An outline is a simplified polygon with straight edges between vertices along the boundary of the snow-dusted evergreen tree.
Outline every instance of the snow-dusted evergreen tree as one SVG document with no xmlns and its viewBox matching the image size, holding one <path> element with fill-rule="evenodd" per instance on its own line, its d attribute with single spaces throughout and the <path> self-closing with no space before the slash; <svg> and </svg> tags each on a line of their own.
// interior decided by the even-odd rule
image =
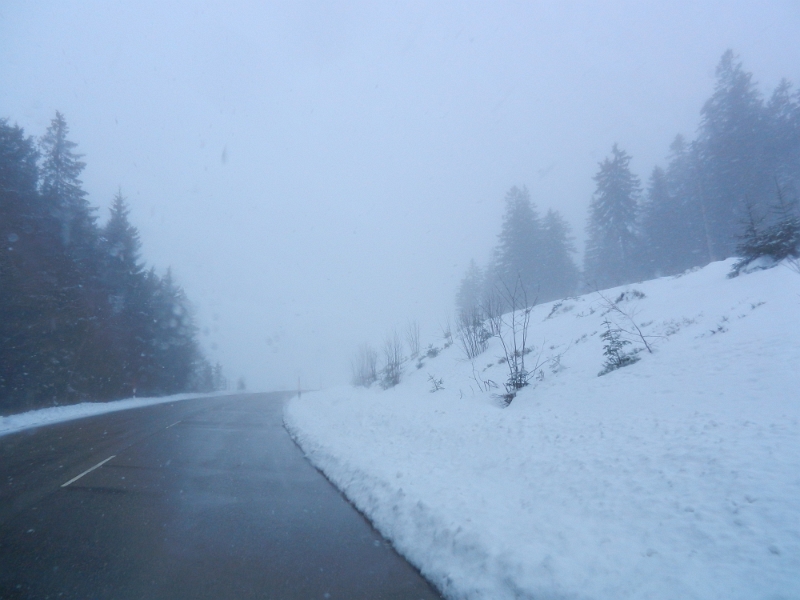
<svg viewBox="0 0 800 600">
<path fill-rule="evenodd" d="M 611 156 L 603 161 L 594 179 L 597 185 L 590 207 L 584 274 L 587 284 L 593 287 L 604 288 L 635 280 L 642 271 L 637 232 L 638 205 L 641 189 L 639 179 L 629 170 L 630 156 L 614 143 Z"/>
<path fill-rule="evenodd" d="M 579 276 L 578 269 L 574 262 L 572 257 L 576 250 L 569 225 L 557 210 L 549 209 L 545 215 L 542 224 L 542 245 L 541 264 L 542 272 L 541 295 L 540 300 L 545 301 L 565 297 L 576 292 Z"/>
<path fill-rule="evenodd" d="M 630 341 L 623 338 L 621 329 L 616 326 L 612 327 L 612 323 L 606 319 L 603 324 L 607 330 L 600 335 L 604 343 L 604 349 L 603 354 L 606 358 L 602 369 L 598 375 L 601 376 L 615 370 L 632 364 L 638 361 L 639 357 L 626 351 L 624 346 L 631 345 Z"/>
<path fill-rule="evenodd" d="M 739 243 L 736 249 L 740 258 L 734 265 L 729 276 L 733 277 L 739 274 L 740 270 L 758 257 L 769 257 L 776 261 L 780 261 L 787 258 L 796 259 L 800 258 L 800 217 L 797 212 L 797 201 L 788 202 L 779 187 L 777 193 L 777 202 L 772 210 L 774 214 L 775 221 L 766 227 L 760 227 L 763 218 L 756 217 L 752 207 L 747 206 L 747 219 L 743 233 L 739 237 Z"/>
<path fill-rule="evenodd" d="M 533 300 L 538 296 L 542 273 L 540 258 L 542 250 L 542 229 L 539 217 L 526 187 L 519 188 L 515 186 L 510 189 L 505 198 L 505 209 L 502 226 L 487 279 L 491 287 L 513 287 L 517 282 L 521 283 L 529 299 Z"/>
</svg>

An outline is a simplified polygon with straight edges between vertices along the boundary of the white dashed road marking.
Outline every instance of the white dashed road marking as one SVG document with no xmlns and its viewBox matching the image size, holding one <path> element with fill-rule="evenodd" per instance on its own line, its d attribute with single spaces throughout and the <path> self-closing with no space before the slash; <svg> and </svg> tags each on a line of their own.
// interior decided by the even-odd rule
<svg viewBox="0 0 800 600">
<path fill-rule="evenodd" d="M 92 471 L 100 467 L 115 457 L 115 455 L 112 455 L 99 463 L 78 475 L 65 483 L 61 485 L 62 488 L 68 486 Z"/>
</svg>

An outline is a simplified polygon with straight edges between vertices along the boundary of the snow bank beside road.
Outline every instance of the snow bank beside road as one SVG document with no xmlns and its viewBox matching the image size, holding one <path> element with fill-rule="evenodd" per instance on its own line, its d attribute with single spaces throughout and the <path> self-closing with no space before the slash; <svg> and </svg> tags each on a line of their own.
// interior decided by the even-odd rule
<svg viewBox="0 0 800 600">
<path fill-rule="evenodd" d="M 136 398 L 107 402 L 86 402 L 77 404 L 51 407 L 8 416 L 0 416 L 0 436 L 31 428 L 112 412 L 157 404 L 204 397 L 210 394 L 185 393 L 169 396 L 153 398 Z"/>
<path fill-rule="evenodd" d="M 304 395 L 286 405 L 285 424 L 310 458 L 448 598 L 568 598 L 740 599 L 800 598 L 800 276 L 782 267 L 726 280 L 730 260 L 681 277 L 659 279 L 606 292 L 612 300 L 626 290 L 639 290 L 645 298 L 622 301 L 655 345 L 655 354 L 640 353 L 640 362 L 600 377 L 604 309 L 596 294 L 534 308 L 528 340 L 552 355 L 564 352 L 559 364 L 543 368 L 541 381 L 526 389 L 505 409 L 475 385 L 472 366 L 454 345 L 419 369 L 407 362 L 402 384 L 388 391 L 345 388 Z M 474 362 L 481 379 L 501 382 L 505 378 L 499 346 L 493 345 Z M 430 394 L 428 375 L 443 379 L 445 390 Z"/>
</svg>

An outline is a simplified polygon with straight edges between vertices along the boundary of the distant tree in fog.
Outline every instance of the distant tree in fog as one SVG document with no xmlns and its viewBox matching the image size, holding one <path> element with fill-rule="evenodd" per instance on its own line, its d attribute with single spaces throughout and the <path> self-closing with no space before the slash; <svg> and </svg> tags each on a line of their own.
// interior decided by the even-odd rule
<svg viewBox="0 0 800 600">
<path fill-rule="evenodd" d="M 466 272 L 459 285 L 456 295 L 456 307 L 459 314 L 465 313 L 468 314 L 473 312 L 481 306 L 483 296 L 486 285 L 484 278 L 484 273 L 474 260 L 471 260 Z"/>
<path fill-rule="evenodd" d="M 784 79 L 777 86 L 766 106 L 769 145 L 768 146 L 769 160 L 772 165 L 774 179 L 782 192 L 787 199 L 800 199 L 800 90 L 792 92 L 792 84 Z"/>
<path fill-rule="evenodd" d="M 701 192 L 706 210 L 711 243 L 711 260 L 718 260 L 732 255 L 735 251 L 737 233 L 746 216 L 745 204 L 750 203 L 756 211 L 763 212 L 772 199 L 774 174 L 768 151 L 769 125 L 763 102 L 750 73 L 746 72 L 735 54 L 728 49 L 723 55 L 716 69 L 716 82 L 713 94 L 701 109 L 701 122 L 697 142 Z"/>
<path fill-rule="evenodd" d="M 225 377 L 222 365 L 218 362 L 212 367 L 212 386 L 213 390 L 217 391 L 221 391 L 226 390 L 228 386 L 226 377 Z"/>
<path fill-rule="evenodd" d="M 785 79 L 777 86 L 768 102 L 764 102 L 751 74 L 745 71 L 737 56 L 730 50 L 723 54 L 716 70 L 716 82 L 713 94 L 703 106 L 697 140 L 687 144 L 680 135 L 671 146 L 669 161 L 663 180 L 652 179 L 644 212 L 643 231 L 648 248 L 647 275 L 675 273 L 737 254 L 740 230 L 751 217 L 764 221 L 764 226 L 772 226 L 777 218 L 772 208 L 776 183 L 789 200 L 800 197 L 800 96 Z"/>
<path fill-rule="evenodd" d="M 540 258 L 542 276 L 540 288 L 540 299 L 544 301 L 564 297 L 575 293 L 578 284 L 579 272 L 572 257 L 575 252 L 575 248 L 569 225 L 558 211 L 550 209 L 545 215 L 542 225 L 542 250 Z"/>
<path fill-rule="evenodd" d="M 526 187 L 519 188 L 515 186 L 510 189 L 505 198 L 505 208 L 501 230 L 487 277 L 487 282 L 493 287 L 520 284 L 531 298 L 537 295 L 542 275 L 541 261 L 542 247 L 542 226 L 537 212 Z"/>
<path fill-rule="evenodd" d="M 604 288 L 635 280 L 641 271 L 640 248 L 637 234 L 638 204 L 641 192 L 640 180 L 629 170 L 630 156 L 614 144 L 611 155 L 602 162 L 594 179 L 597 185 L 591 204 L 587 232 L 588 236 L 584 264 L 585 279 L 590 285 Z"/>
</svg>

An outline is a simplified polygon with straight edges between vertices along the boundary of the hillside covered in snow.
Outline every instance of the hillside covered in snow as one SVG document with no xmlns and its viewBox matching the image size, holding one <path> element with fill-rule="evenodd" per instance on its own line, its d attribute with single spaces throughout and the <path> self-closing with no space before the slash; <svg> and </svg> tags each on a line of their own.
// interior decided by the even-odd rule
<svg viewBox="0 0 800 600">
<path fill-rule="evenodd" d="M 404 362 L 400 385 L 390 389 L 344 387 L 304 395 L 287 404 L 284 423 L 311 460 L 447 598 L 723 599 L 800 598 L 800 275 L 784 265 L 727 279 L 733 261 L 725 261 L 676 277 L 663 278 L 537 306 L 530 312 L 527 365 L 537 365 L 530 382 L 507 407 L 500 397 L 509 372 L 498 338 L 491 338 L 488 349 L 470 362 L 457 342 L 434 355 Z M 599 377 L 605 363 L 603 333 L 612 327 L 619 332 L 627 353 L 639 360 Z"/>
</svg>

